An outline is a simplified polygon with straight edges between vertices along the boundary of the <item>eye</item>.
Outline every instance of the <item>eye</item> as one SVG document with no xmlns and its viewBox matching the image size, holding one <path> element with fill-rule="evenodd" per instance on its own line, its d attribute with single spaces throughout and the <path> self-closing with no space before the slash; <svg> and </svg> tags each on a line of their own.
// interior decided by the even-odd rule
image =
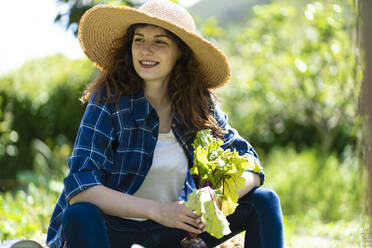
<svg viewBox="0 0 372 248">
<path fill-rule="evenodd" d="M 139 43 L 139 42 L 143 42 L 145 40 L 142 38 L 136 38 L 135 37 L 134 42 Z"/>
<path fill-rule="evenodd" d="M 156 40 L 155 43 L 160 45 L 164 45 L 168 43 L 162 40 Z"/>
</svg>

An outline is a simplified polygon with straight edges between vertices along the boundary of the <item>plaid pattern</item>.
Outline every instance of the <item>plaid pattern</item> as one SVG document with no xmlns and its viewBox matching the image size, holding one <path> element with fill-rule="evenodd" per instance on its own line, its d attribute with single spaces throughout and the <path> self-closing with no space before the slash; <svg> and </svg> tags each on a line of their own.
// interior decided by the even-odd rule
<svg viewBox="0 0 372 248">
<path fill-rule="evenodd" d="M 96 95 L 93 96 L 88 104 L 80 125 L 75 142 L 72 156 L 67 161 L 71 171 L 64 180 L 64 189 L 59 198 L 52 215 L 48 231 L 47 246 L 61 248 L 63 244 L 61 219 L 63 211 L 72 197 L 87 188 L 101 184 L 128 194 L 134 194 L 143 182 L 151 166 L 153 153 L 157 142 L 159 121 L 155 111 L 144 96 L 143 91 L 132 95 L 122 96 L 117 103 L 105 104 L 100 102 L 96 106 Z M 236 149 L 241 155 L 245 154 L 258 162 L 257 155 L 252 146 L 246 141 L 240 137 L 238 133 L 227 124 L 227 117 L 216 105 L 214 115 L 220 126 L 228 130 L 228 134 L 224 137 L 225 141 L 223 148 Z M 180 121 L 177 113 L 173 113 L 173 120 L 172 129 L 185 153 L 191 169 L 193 158 L 193 151 L 192 144 L 195 134 L 190 135 Z M 196 188 L 193 178 L 188 171 L 184 186 L 178 200 L 187 200 L 187 195 Z M 264 180 L 264 174 L 260 173 L 262 184 Z"/>
</svg>

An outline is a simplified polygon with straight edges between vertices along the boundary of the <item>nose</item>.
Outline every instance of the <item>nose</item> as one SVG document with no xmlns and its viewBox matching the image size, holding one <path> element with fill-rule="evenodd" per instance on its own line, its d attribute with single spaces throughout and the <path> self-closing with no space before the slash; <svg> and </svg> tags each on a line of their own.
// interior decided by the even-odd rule
<svg viewBox="0 0 372 248">
<path fill-rule="evenodd" d="M 144 54 L 151 54 L 153 52 L 152 47 L 153 46 L 149 43 L 146 43 L 142 44 L 141 48 L 141 52 Z"/>
</svg>

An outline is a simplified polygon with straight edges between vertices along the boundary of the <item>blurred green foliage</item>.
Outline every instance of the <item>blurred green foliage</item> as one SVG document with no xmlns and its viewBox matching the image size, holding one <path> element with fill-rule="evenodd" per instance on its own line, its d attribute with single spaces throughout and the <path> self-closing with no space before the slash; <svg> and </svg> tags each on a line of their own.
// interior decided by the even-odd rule
<svg viewBox="0 0 372 248">
<path fill-rule="evenodd" d="M 51 186 L 49 191 L 42 187 L 37 187 L 33 184 L 31 184 L 24 190 L 20 190 L 13 194 L 10 192 L 0 194 L 0 241 L 9 239 L 22 237 L 26 238 L 30 238 L 37 233 L 41 232 L 46 233 L 50 218 L 52 212 L 59 193 L 60 187 L 62 186 L 60 181 L 59 183 L 51 181 Z"/>
<path fill-rule="evenodd" d="M 302 9 L 296 9 L 286 2 L 255 6 L 253 10 L 254 16 L 243 26 L 229 29 L 225 39 L 217 39 L 222 45 L 228 56 L 232 69 L 231 82 L 219 91 L 224 104 L 224 108 L 229 114 L 232 126 L 236 128 L 256 146 L 267 152 L 275 146 L 285 146 L 292 144 L 299 150 L 308 147 L 316 146 L 325 154 L 334 150 L 340 155 L 348 145 L 355 146 L 361 136 L 360 127 L 361 121 L 358 115 L 358 100 L 362 77 L 359 51 L 355 43 L 356 13 L 350 11 L 351 7 L 346 4 L 324 4 L 320 2 L 309 3 Z"/>
<path fill-rule="evenodd" d="M 266 166 L 265 173 L 269 179 L 266 184 L 277 192 L 281 200 L 282 208 L 285 215 L 307 216 L 315 220 L 320 220 L 328 222 L 342 219 L 347 220 L 351 220 L 360 214 L 364 212 L 366 204 L 363 200 L 365 196 L 366 188 L 366 174 L 359 158 L 353 154 L 351 150 L 345 152 L 340 160 L 334 153 L 324 157 L 320 152 L 315 149 L 305 150 L 299 153 L 292 148 L 277 148 L 272 150 L 269 156 L 262 161 Z"/>
<path fill-rule="evenodd" d="M 95 70 L 88 60 L 71 60 L 61 55 L 57 55 L 37 60 L 32 60 L 28 62 L 20 69 L 12 72 L 0 78 L 0 165 L 0 187 L 14 187 L 20 182 L 14 179 L 22 173 L 35 173 L 42 177 L 54 178 L 62 175 L 66 171 L 65 158 L 71 153 L 71 149 L 84 109 L 78 100 L 85 85 L 92 80 Z"/>
</svg>

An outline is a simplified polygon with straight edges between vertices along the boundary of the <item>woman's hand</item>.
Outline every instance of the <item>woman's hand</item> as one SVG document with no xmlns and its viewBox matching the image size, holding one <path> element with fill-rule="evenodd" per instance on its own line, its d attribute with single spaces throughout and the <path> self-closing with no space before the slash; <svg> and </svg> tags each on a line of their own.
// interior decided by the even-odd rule
<svg viewBox="0 0 372 248">
<path fill-rule="evenodd" d="M 180 201 L 179 202 L 163 203 L 156 204 L 154 207 L 151 219 L 165 226 L 175 228 L 182 229 L 187 231 L 193 233 L 199 234 L 205 231 L 205 226 L 202 221 L 200 216 L 195 214 L 190 210 L 185 207 L 184 202 Z"/>
</svg>

